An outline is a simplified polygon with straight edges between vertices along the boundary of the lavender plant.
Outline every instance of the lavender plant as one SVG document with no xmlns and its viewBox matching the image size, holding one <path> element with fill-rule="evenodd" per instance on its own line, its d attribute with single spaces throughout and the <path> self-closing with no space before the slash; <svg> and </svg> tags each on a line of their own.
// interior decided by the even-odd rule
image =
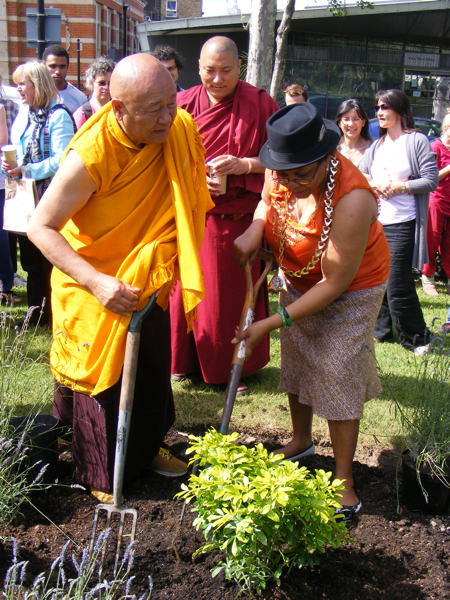
<svg viewBox="0 0 450 600">
<path fill-rule="evenodd" d="M 41 469 L 36 469 L 37 464 L 29 464 L 27 461 L 29 449 L 26 445 L 25 437 L 27 433 L 26 428 L 18 437 L 12 436 L 9 426 L 9 419 L 3 418 L 0 422 L 0 521 L 7 524 L 11 522 L 20 512 L 21 505 L 30 498 L 31 493 L 45 489 L 49 486 L 41 482 L 48 465 L 42 465 Z M 32 477 L 28 476 L 32 472 Z"/>
<path fill-rule="evenodd" d="M 29 585 L 27 581 L 27 571 L 28 561 L 20 561 L 19 556 L 19 547 L 17 541 L 13 539 L 12 563 L 7 572 L 0 598 L 6 600 L 150 600 L 153 588 L 152 576 L 148 576 L 148 591 L 140 595 L 133 593 L 133 588 L 135 577 L 132 573 L 135 552 L 133 543 L 128 546 L 115 571 L 108 579 L 101 576 L 103 554 L 109 538 L 111 531 L 107 528 L 98 537 L 91 554 L 85 547 L 78 558 L 73 552 L 69 560 L 67 556 L 70 541 L 63 546 L 59 555 L 53 562 L 48 573 L 41 572 Z M 70 568 L 72 575 L 68 574 Z"/>
<path fill-rule="evenodd" d="M 21 405 L 28 405 L 35 400 L 35 407 L 31 414 L 38 414 L 44 400 L 50 396 L 50 387 L 45 379 L 40 378 L 37 385 L 33 373 L 42 369 L 49 369 L 39 352 L 37 358 L 29 355 L 34 343 L 33 332 L 28 330 L 28 324 L 31 312 L 26 316 L 24 324 L 20 327 L 16 326 L 9 312 L 1 311 L 0 316 L 0 522 L 9 523 L 18 515 L 22 504 L 33 492 L 47 488 L 43 481 L 45 466 L 39 469 L 36 464 L 30 464 L 28 458 L 30 453 L 27 447 L 28 434 L 33 422 L 32 415 L 20 433 L 14 433 L 10 426 L 11 416 L 21 412 Z"/>
</svg>

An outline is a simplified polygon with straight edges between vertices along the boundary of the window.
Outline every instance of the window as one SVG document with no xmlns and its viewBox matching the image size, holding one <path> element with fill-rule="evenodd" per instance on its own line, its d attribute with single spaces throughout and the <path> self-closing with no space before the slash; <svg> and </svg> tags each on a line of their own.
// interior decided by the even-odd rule
<svg viewBox="0 0 450 600">
<path fill-rule="evenodd" d="M 177 1 L 175 0 L 166 0 L 166 18 L 177 18 Z"/>
</svg>

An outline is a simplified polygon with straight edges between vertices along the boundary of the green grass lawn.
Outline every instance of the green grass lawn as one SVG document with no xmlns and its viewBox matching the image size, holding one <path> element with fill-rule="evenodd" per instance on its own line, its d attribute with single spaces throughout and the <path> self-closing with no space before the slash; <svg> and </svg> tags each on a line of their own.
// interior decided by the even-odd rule
<svg viewBox="0 0 450 600">
<path fill-rule="evenodd" d="M 11 324 L 25 314 L 24 305 L 4 310 L 0 354 L 1 379 L 0 386 L 1 401 L 13 406 L 15 414 L 25 414 L 40 405 L 40 412 L 51 412 L 52 381 L 47 359 L 51 336 L 47 329 L 36 327 L 18 334 Z M 401 405 L 408 406 L 414 387 L 418 361 L 425 360 L 401 348 L 399 344 L 376 344 L 376 355 L 383 384 L 383 393 L 366 404 L 364 417 L 361 424 L 361 441 L 371 444 L 392 445 L 400 431 L 400 423 L 392 401 L 394 395 Z M 269 365 L 247 380 L 252 394 L 236 400 L 230 430 L 244 431 L 250 429 L 279 432 L 285 431 L 289 437 L 290 423 L 286 395 L 278 390 L 279 366 L 280 360 L 278 331 L 274 331 L 271 340 L 271 360 Z M 202 429 L 220 422 L 225 396 L 224 387 L 196 384 L 188 380 L 173 385 L 177 410 L 176 426 L 179 430 Z M 425 296 L 419 287 L 419 295 L 428 326 L 436 332 L 445 320 L 448 299 L 444 284 L 438 283 L 439 296 L 435 298 Z M 326 422 L 321 419 L 315 419 L 314 428 L 316 435 L 327 434 Z M 277 297 L 271 294 L 271 311 L 276 307 Z M 24 289 L 15 290 L 24 298 Z M 22 353 L 20 360 L 16 360 L 18 353 Z M 446 340 L 446 347 L 450 346 L 450 340 Z"/>
</svg>

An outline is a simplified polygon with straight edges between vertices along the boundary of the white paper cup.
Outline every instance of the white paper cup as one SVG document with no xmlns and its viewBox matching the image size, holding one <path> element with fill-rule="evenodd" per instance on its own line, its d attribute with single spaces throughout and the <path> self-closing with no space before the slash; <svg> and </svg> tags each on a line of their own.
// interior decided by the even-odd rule
<svg viewBox="0 0 450 600">
<path fill-rule="evenodd" d="M 17 166 L 17 149 L 15 145 L 4 145 L 1 149 L 3 159 L 7 162 L 8 162 L 11 168 L 13 168 Z"/>
<path fill-rule="evenodd" d="M 211 162 L 206 163 L 209 168 L 209 177 L 216 182 L 219 182 L 220 186 L 219 191 L 219 195 L 223 195 L 226 193 L 227 187 L 227 177 L 226 175 L 220 176 L 215 175 L 214 168 L 214 164 L 211 160 Z"/>
</svg>

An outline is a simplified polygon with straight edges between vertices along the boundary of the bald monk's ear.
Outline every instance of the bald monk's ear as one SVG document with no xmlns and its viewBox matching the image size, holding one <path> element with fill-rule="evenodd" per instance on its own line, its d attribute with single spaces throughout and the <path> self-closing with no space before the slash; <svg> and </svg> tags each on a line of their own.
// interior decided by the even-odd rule
<svg viewBox="0 0 450 600">
<path fill-rule="evenodd" d="M 115 116 L 118 121 L 121 121 L 123 117 L 126 112 L 125 106 L 121 100 L 114 98 L 112 98 L 111 101 L 112 106 Z"/>
</svg>

